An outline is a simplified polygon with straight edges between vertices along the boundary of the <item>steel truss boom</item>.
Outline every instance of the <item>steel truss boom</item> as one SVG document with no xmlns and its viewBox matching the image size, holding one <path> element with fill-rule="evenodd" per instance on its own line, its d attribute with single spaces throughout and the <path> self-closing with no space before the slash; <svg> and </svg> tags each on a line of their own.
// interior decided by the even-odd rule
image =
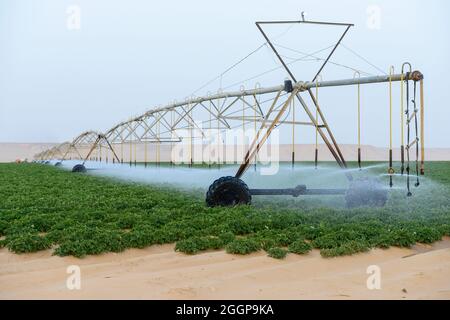
<svg viewBox="0 0 450 320">
<path fill-rule="evenodd" d="M 136 142 L 163 143 L 175 143 L 180 142 L 185 138 L 178 134 L 179 130 L 194 127 L 201 132 L 198 121 L 196 123 L 188 113 L 199 112 L 210 114 L 213 121 L 219 121 L 221 130 L 231 129 L 233 121 L 238 122 L 243 120 L 248 123 L 258 122 L 270 125 L 274 121 L 269 117 L 274 114 L 273 110 L 269 113 L 264 104 L 270 103 L 275 99 L 275 95 L 279 92 L 281 96 L 286 95 L 286 84 L 276 86 L 264 87 L 247 90 L 224 92 L 202 97 L 196 97 L 150 110 L 141 115 L 119 123 L 104 133 L 105 139 L 96 140 L 100 133 L 95 131 L 85 131 L 70 142 L 66 142 L 35 155 L 36 159 L 44 160 L 60 156 L 64 161 L 69 153 L 74 152 L 77 158 L 83 159 L 80 150 L 90 147 L 94 144 L 102 144 L 113 151 L 113 147 L 109 148 L 108 142 L 112 145 L 125 143 L 131 139 Z M 301 93 L 316 87 L 334 87 L 389 82 L 389 76 L 382 75 L 338 80 L 309 82 L 300 81 L 292 84 L 293 89 Z M 424 78 L 419 71 L 409 73 L 392 75 L 392 81 L 410 80 L 418 81 Z M 242 109 L 242 103 L 244 103 L 249 114 L 243 117 L 239 114 Z M 298 122 L 294 125 L 304 125 L 315 126 L 314 121 L 308 122 Z M 158 134 L 154 129 L 158 122 L 162 128 Z M 199 123 L 204 127 L 208 125 L 208 120 L 204 120 Z M 292 121 L 285 120 L 278 123 L 292 124 Z M 260 103 L 255 103 L 255 97 L 260 97 Z M 318 124 L 318 128 L 324 128 L 323 124 Z M 209 103 L 212 108 L 207 108 Z"/>
</svg>

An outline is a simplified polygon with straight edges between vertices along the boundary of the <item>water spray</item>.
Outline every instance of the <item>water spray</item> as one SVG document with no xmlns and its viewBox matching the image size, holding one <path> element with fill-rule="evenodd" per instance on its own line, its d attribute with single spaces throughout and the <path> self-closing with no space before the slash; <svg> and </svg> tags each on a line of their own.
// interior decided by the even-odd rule
<svg viewBox="0 0 450 320">
<path fill-rule="evenodd" d="M 189 98 L 182 102 L 173 102 L 166 106 L 152 109 L 141 115 L 119 123 L 104 133 L 99 133 L 92 131 L 85 132 L 70 141 L 35 155 L 36 160 L 58 159 L 57 166 L 69 159 L 76 159 L 81 162 L 72 167 L 72 172 L 86 172 L 85 162 L 92 158 L 93 151 L 97 148 L 99 153 L 97 160 L 102 160 L 102 147 L 106 156 L 111 152 L 113 165 L 120 165 L 124 163 L 124 145 L 129 144 L 129 165 L 137 167 L 138 160 L 137 145 L 144 143 L 144 169 L 149 163 L 147 144 L 154 144 L 156 150 L 155 159 L 156 168 L 161 164 L 161 146 L 168 145 L 171 151 L 178 142 L 189 141 L 190 147 L 188 164 L 192 169 L 198 161 L 193 153 L 194 139 L 200 139 L 203 148 L 203 132 L 193 119 L 193 114 L 206 114 L 206 119 L 200 125 L 216 130 L 217 140 L 217 157 L 216 165 L 220 169 L 225 160 L 221 158 L 222 145 L 221 141 L 223 133 L 234 128 L 245 128 L 247 123 L 253 123 L 256 135 L 244 154 L 241 164 L 234 175 L 230 174 L 215 180 L 209 188 L 206 197 L 206 203 L 210 206 L 225 205 L 250 204 L 252 197 L 270 195 L 289 195 L 295 197 L 311 195 L 344 195 L 348 207 L 369 204 L 377 206 L 385 205 L 387 198 L 387 191 L 377 179 L 362 178 L 354 179 L 352 170 L 348 170 L 347 164 L 331 128 L 319 103 L 319 88 L 350 86 L 357 86 L 358 99 L 357 103 L 357 123 L 358 147 L 357 152 L 358 170 L 362 171 L 361 130 L 361 102 L 360 91 L 362 85 L 378 83 L 389 83 L 389 156 L 388 166 L 389 186 L 393 188 L 393 177 L 395 173 L 393 162 L 393 106 L 392 87 L 394 82 L 401 82 L 400 122 L 401 128 L 400 155 L 401 161 L 400 173 L 406 172 L 408 195 L 411 196 L 410 183 L 411 166 L 410 151 L 415 150 L 416 187 L 419 187 L 419 175 L 424 173 L 424 121 L 423 75 L 418 71 L 412 71 L 411 64 L 405 63 L 397 75 L 391 66 L 389 75 L 361 76 L 361 72 L 355 72 L 353 78 L 325 81 L 321 76 L 326 64 L 333 63 L 330 59 L 354 24 L 337 22 L 310 21 L 303 18 L 299 21 L 264 21 L 256 22 L 256 26 L 264 38 L 266 44 L 273 52 L 289 76 L 281 85 L 266 87 L 257 86 L 253 89 L 226 92 L 221 89 L 215 94 Z M 321 139 L 348 181 L 349 188 L 310 188 L 303 184 L 288 188 L 250 189 L 242 179 L 252 162 L 256 165 L 261 147 L 266 144 L 274 128 L 284 124 L 292 124 L 291 170 L 295 167 L 295 156 L 296 126 L 303 125 L 314 127 L 316 136 L 314 162 L 314 167 L 318 168 L 318 139 Z M 341 28 L 343 33 L 331 47 L 330 52 L 310 81 L 298 81 L 289 67 L 277 50 L 276 46 L 262 28 L 267 25 L 304 25 Z M 297 106 L 308 118 L 307 122 L 298 121 Z M 416 101 L 417 82 L 420 82 L 420 111 Z M 258 49 L 221 74 L 219 78 L 257 51 Z M 120 144 L 120 159 L 112 146 Z M 413 99 L 410 99 L 410 82 L 413 82 Z M 404 108 L 404 87 L 406 83 L 406 108 Z M 406 124 L 407 143 L 404 143 L 404 128 Z M 312 101 L 313 109 L 308 105 L 306 97 Z M 208 158 L 207 167 L 212 168 L 212 161 Z M 195 136 L 193 132 L 201 132 L 202 136 Z M 181 130 L 187 131 L 187 135 L 180 135 Z M 292 118 L 288 120 L 289 112 L 292 112 Z M 173 159 L 169 168 L 174 168 Z M 409 66 L 409 71 L 405 72 L 405 66 Z M 414 106 L 411 113 L 410 102 Z M 414 133 L 416 139 L 410 139 Z"/>
</svg>

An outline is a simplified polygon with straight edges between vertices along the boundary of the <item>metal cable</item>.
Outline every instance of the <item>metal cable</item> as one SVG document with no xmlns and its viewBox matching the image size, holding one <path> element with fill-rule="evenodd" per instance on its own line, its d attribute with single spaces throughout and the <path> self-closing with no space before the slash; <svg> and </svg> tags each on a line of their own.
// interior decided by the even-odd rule
<svg viewBox="0 0 450 320">
<path fill-rule="evenodd" d="M 230 88 L 248 81 L 253 80 L 257 78 L 277 70 L 283 68 L 283 66 L 279 66 L 274 68 L 273 68 L 256 75 L 241 81 L 232 84 L 228 86 L 223 88 L 225 90 Z M 314 52 L 310 54 L 305 54 L 304 56 L 292 61 L 288 63 L 285 64 L 287 65 L 291 65 L 297 62 L 306 60 L 306 58 L 312 57 L 316 54 L 324 51 L 328 49 L 333 47 L 333 45 L 327 47 Z"/>
<path fill-rule="evenodd" d="M 358 72 L 371 76 L 374 74 L 361 70 L 357 69 L 341 63 L 330 60 L 329 59 L 328 63 L 341 67 L 351 70 L 355 72 Z M 289 47 L 278 44 L 273 44 L 278 47 L 286 49 L 296 53 L 303 54 L 307 54 L 303 52 Z M 326 59 L 313 55 L 310 55 L 317 61 L 325 61 Z M 290 56 L 280 55 L 288 59 L 294 60 L 296 58 L 288 57 Z"/>
<path fill-rule="evenodd" d="M 208 81 L 200 87 L 190 94 L 192 95 L 196 94 L 199 91 L 204 88 L 218 79 L 220 79 L 228 72 L 247 59 L 255 53 L 259 51 L 262 47 L 266 46 L 266 42 L 265 42 L 259 46 L 255 49 L 226 69 L 224 71 L 214 78 Z"/>
<path fill-rule="evenodd" d="M 370 61 L 359 54 L 357 53 L 353 50 L 348 47 L 343 43 L 340 44 L 347 50 L 352 53 L 371 66 L 379 71 L 385 75 L 387 75 L 382 69 L 378 67 L 374 64 L 370 62 Z"/>
</svg>

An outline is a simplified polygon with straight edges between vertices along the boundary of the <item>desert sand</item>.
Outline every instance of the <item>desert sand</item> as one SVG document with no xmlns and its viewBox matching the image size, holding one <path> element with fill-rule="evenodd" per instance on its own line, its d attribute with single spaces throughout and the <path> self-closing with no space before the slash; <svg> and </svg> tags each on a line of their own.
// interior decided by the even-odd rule
<svg viewBox="0 0 450 320">
<path fill-rule="evenodd" d="M 25 159 L 29 161 L 33 160 L 35 154 L 36 154 L 57 145 L 56 143 L 0 143 L 0 162 L 12 162 L 18 160 L 25 160 Z"/>
<path fill-rule="evenodd" d="M 0 143 L 0 162 L 10 162 L 26 159 L 30 161 L 34 159 L 34 155 L 58 144 L 56 143 Z M 388 148 L 368 145 L 361 145 L 362 161 L 388 161 Z M 315 148 L 315 144 L 295 144 L 296 161 L 314 161 Z M 426 148 L 425 153 L 425 161 L 450 161 L 450 148 Z M 346 160 L 351 161 L 357 161 L 357 146 L 352 144 L 340 144 L 340 148 Z M 292 157 L 292 146 L 289 144 L 280 144 L 278 150 L 278 156 L 280 161 L 291 161 Z M 223 148 L 224 154 L 228 156 L 232 163 L 241 161 L 243 156 L 239 156 L 238 149 L 242 146 L 228 146 Z M 128 162 L 130 158 L 130 145 L 126 143 L 123 147 L 123 155 L 120 145 L 114 145 L 115 151 L 119 157 L 123 157 L 124 162 Z M 321 144 L 318 146 L 319 152 L 319 161 L 334 161 L 334 158 L 325 145 Z M 170 145 L 164 144 L 160 146 L 160 161 L 167 162 L 171 160 L 171 152 Z M 143 144 L 137 144 L 136 151 L 134 151 L 135 146 L 133 143 L 133 149 L 132 156 L 134 162 L 134 154 L 136 154 L 139 161 L 144 161 L 145 148 Z M 156 161 L 156 147 L 153 143 L 148 145 L 148 161 Z M 207 161 L 203 158 L 201 148 L 195 146 L 193 157 L 195 162 Z M 102 158 L 104 162 L 107 156 L 111 162 L 114 155 L 103 147 Z M 400 161 L 400 148 L 393 148 L 393 155 L 394 161 Z M 79 149 L 82 155 L 86 155 L 90 148 L 90 145 Z M 263 154 L 259 154 L 259 160 L 265 160 L 266 158 Z M 98 150 L 91 156 L 99 157 Z"/>
<path fill-rule="evenodd" d="M 278 260 L 267 257 L 263 251 L 246 256 L 237 256 L 220 251 L 208 252 L 191 256 L 175 252 L 172 245 L 155 246 L 145 249 L 133 249 L 120 253 L 112 253 L 82 258 L 52 256 L 50 251 L 19 255 L 13 254 L 4 249 L 0 249 L 0 299 L 193 299 L 450 299 L 450 237 L 432 245 L 417 245 L 409 249 L 402 248 L 378 249 L 356 255 L 327 259 L 321 257 L 317 250 L 303 256 L 291 254 L 284 260 Z M 69 290 L 66 286 L 67 277 L 66 268 L 70 265 L 79 265 L 81 272 L 81 290 Z M 369 265 L 378 265 L 381 271 L 381 290 L 369 290 L 365 284 L 369 276 L 366 272 Z"/>
</svg>

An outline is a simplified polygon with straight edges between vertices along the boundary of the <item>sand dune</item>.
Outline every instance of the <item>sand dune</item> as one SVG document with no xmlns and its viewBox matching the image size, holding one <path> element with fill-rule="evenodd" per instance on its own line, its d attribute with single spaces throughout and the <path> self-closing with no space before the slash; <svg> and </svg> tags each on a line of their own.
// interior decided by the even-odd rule
<svg viewBox="0 0 450 320">
<path fill-rule="evenodd" d="M 17 159 L 25 159 L 32 160 L 34 155 L 57 144 L 55 143 L 0 143 L 0 162 L 11 162 Z M 362 161 L 387 161 L 388 152 L 388 148 L 366 145 L 362 145 Z M 296 161 L 314 161 L 315 147 L 313 144 L 299 144 L 295 145 Z M 450 161 L 450 148 L 427 148 L 425 152 L 426 161 Z M 350 144 L 342 144 L 340 147 L 345 159 L 349 161 L 357 161 L 357 146 Z M 292 146 L 287 144 L 279 145 L 279 157 L 280 161 L 291 161 L 292 157 Z M 319 161 L 334 161 L 334 158 L 325 145 L 319 145 Z M 227 146 L 224 150 L 224 155 L 236 155 L 230 157 L 232 160 L 240 162 L 242 158 L 237 151 L 238 147 Z M 160 148 L 160 157 L 161 161 L 170 161 L 171 158 L 170 145 L 162 145 Z M 156 148 L 154 144 L 147 146 L 148 150 L 148 161 L 156 161 Z M 144 161 L 144 144 L 137 145 L 136 154 L 139 161 Z M 194 147 L 194 161 L 201 162 L 203 158 L 201 148 Z M 129 145 L 123 146 L 123 160 L 128 163 L 130 155 Z M 400 150 L 394 147 L 393 152 L 394 161 L 400 160 Z M 112 152 L 106 153 L 103 148 L 102 156 L 104 162 L 107 155 L 112 162 Z M 113 145 L 118 156 L 121 157 L 121 148 L 117 145 Z M 83 155 L 87 154 L 89 147 L 80 150 Z M 260 154 L 259 157 L 263 161 L 264 156 Z M 98 152 L 94 152 L 93 156 L 98 156 Z M 132 155 L 134 161 L 134 145 Z"/>
<path fill-rule="evenodd" d="M 12 162 L 18 159 L 25 160 L 23 159 L 33 160 L 34 155 L 38 153 L 48 149 L 56 145 L 56 143 L 0 143 L 0 162 Z"/>
<path fill-rule="evenodd" d="M 112 299 L 450 299 L 450 237 L 433 245 L 417 245 L 410 249 L 392 248 L 385 250 L 378 249 L 352 256 L 325 259 L 316 251 L 304 256 L 290 255 L 283 261 L 273 259 L 260 252 L 246 256 L 237 256 L 218 251 L 189 256 L 173 251 L 173 245 L 154 246 L 143 250 L 132 249 L 118 254 L 111 253 L 82 259 L 52 256 L 50 251 L 21 255 L 12 254 L 5 249 L 0 249 L 0 299 L 95 299 L 99 298 Z M 81 290 L 67 290 L 66 285 L 68 265 L 79 265 L 81 269 Z M 369 290 L 365 284 L 368 276 L 366 272 L 368 265 L 378 265 L 381 270 L 381 290 Z"/>
</svg>

